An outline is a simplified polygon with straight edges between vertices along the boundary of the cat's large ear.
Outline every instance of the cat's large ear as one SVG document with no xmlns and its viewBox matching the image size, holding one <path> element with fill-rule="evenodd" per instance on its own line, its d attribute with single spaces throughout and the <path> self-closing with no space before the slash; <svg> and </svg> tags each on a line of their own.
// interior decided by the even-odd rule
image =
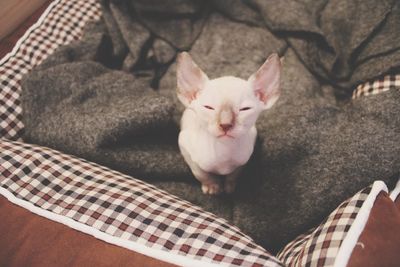
<svg viewBox="0 0 400 267">
<path fill-rule="evenodd" d="M 248 79 L 256 95 L 259 99 L 264 105 L 264 109 L 270 108 L 275 104 L 278 99 L 280 95 L 280 84 L 281 62 L 279 56 L 275 53 L 270 55 L 263 65 L 259 69 L 256 73 L 255 73 Z"/>
<path fill-rule="evenodd" d="M 208 80 L 207 76 L 194 62 L 190 56 L 187 52 L 183 52 L 178 55 L 177 62 L 177 94 L 179 99 L 186 107 L 195 99 L 197 95 L 200 90 L 204 89 L 205 84 Z"/>
</svg>

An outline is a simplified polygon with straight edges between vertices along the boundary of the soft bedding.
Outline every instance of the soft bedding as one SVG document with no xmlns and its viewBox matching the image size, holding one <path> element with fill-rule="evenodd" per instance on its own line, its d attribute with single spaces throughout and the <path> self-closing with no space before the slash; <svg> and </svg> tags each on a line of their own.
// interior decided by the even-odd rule
<svg viewBox="0 0 400 267">
<path fill-rule="evenodd" d="M 153 183 L 159 187 L 190 201 L 229 220 L 266 248 L 275 251 L 297 235 L 314 226 L 342 201 L 378 178 L 393 185 L 400 170 L 400 141 L 399 92 L 396 88 L 372 97 L 359 98 L 347 103 L 337 103 L 335 96 L 342 91 L 344 82 L 331 72 L 329 84 L 325 84 L 311 73 L 316 72 L 303 62 L 298 47 L 291 45 L 290 38 L 271 31 L 263 25 L 240 21 L 229 15 L 221 14 L 217 6 L 190 1 L 185 5 L 175 4 L 164 14 L 160 4 L 150 6 L 140 1 L 102 1 L 103 19 L 88 26 L 81 41 L 59 49 L 28 75 L 23 82 L 22 104 L 25 129 L 24 139 L 28 142 L 44 145 L 91 160 Z M 181 49 L 189 49 L 195 60 L 212 78 L 228 74 L 247 78 L 270 53 L 277 50 L 285 58 L 282 78 L 282 96 L 276 106 L 261 117 L 258 124 L 259 138 L 255 155 L 242 176 L 240 188 L 234 195 L 211 198 L 203 195 L 184 162 L 177 147 L 178 122 L 181 109 L 175 98 L 175 54 Z M 380 7 L 388 16 L 397 9 L 395 2 Z M 396 67 L 396 63 L 386 61 L 386 74 Z M 364 37 L 381 20 L 377 20 L 362 32 Z M 324 18 L 323 30 L 331 24 L 331 15 Z M 315 40 L 305 33 L 303 42 L 309 42 L 312 47 Z M 329 0 L 326 9 L 327 14 L 336 11 Z M 267 20 L 262 7 L 252 9 Z M 163 14 L 163 24 L 154 18 L 153 14 Z M 350 79 L 347 91 L 354 89 L 356 82 Z M 351 20 L 346 23 L 355 27 L 359 21 Z M 355 59 L 353 73 L 360 73 Z M 389 32 L 398 31 L 397 26 L 392 26 Z M 372 42 L 381 35 L 371 35 Z M 243 4 L 240 9 L 249 10 Z M 386 60 L 377 56 L 376 60 Z"/>
<path fill-rule="evenodd" d="M 360 103 L 355 105 L 357 111 L 362 110 L 361 114 L 353 117 L 348 115 L 353 113 L 349 112 L 350 111 L 354 112 L 354 110 L 348 108 L 354 104 L 347 105 L 347 109 L 343 109 L 335 105 L 335 101 L 333 97 L 332 89 L 328 86 L 321 86 L 319 82 L 315 80 L 311 74 L 305 69 L 302 62 L 298 60 L 292 47 L 285 51 L 287 45 L 283 45 L 278 50 L 285 54 L 285 62 L 289 61 L 288 65 L 285 64 L 286 72 L 290 74 L 290 79 L 283 80 L 284 86 L 289 93 L 285 94 L 291 97 L 281 99 L 282 103 L 280 109 L 277 109 L 277 113 L 273 113 L 278 118 L 275 120 L 279 120 L 283 117 L 284 119 L 293 117 L 289 122 L 294 129 L 297 124 L 297 120 L 304 120 L 304 116 L 302 115 L 303 109 L 307 111 L 306 113 L 309 114 L 315 113 L 318 111 L 309 112 L 310 106 L 314 108 L 315 107 L 322 106 L 321 110 L 325 110 L 326 107 L 329 106 L 328 110 L 332 110 L 330 104 L 334 105 L 333 110 L 339 110 L 341 114 L 340 118 L 347 118 L 345 119 L 354 118 L 348 124 L 356 121 L 363 122 L 367 121 L 371 125 L 374 123 L 368 120 L 371 119 L 371 114 L 374 114 L 375 121 L 386 122 L 382 131 L 383 132 L 376 131 L 379 127 L 374 128 L 375 130 L 366 133 L 360 137 L 360 131 L 356 131 L 356 135 L 362 140 L 366 141 L 369 134 L 372 136 L 372 139 L 367 139 L 371 141 L 371 145 L 367 142 L 363 142 L 359 145 L 361 146 L 366 144 L 371 146 L 364 149 L 368 152 L 362 152 L 358 155 L 369 152 L 374 142 L 378 143 L 382 141 L 389 146 L 383 147 L 380 151 L 376 145 L 375 148 L 377 148 L 375 155 L 379 155 L 382 151 L 389 150 L 388 155 L 389 157 L 384 157 L 381 163 L 378 158 L 374 159 L 368 159 L 368 157 L 362 157 L 362 159 L 366 160 L 365 165 L 362 162 L 361 164 L 357 161 L 349 162 L 352 171 L 360 171 L 361 168 L 367 167 L 367 172 L 366 170 L 365 176 L 360 177 L 356 179 L 356 184 L 352 185 L 344 179 L 342 181 L 340 178 L 338 183 L 344 185 L 342 186 L 348 185 L 351 187 L 345 192 L 335 192 L 333 189 L 330 193 L 327 185 L 325 187 L 323 182 L 327 180 L 327 178 L 322 178 L 322 181 L 318 181 L 318 179 L 310 180 L 302 185 L 300 184 L 303 183 L 299 180 L 294 184 L 296 189 L 297 190 L 303 186 L 304 192 L 310 184 L 317 182 L 313 187 L 316 192 L 312 192 L 311 195 L 314 197 L 323 194 L 323 198 L 327 193 L 328 199 L 325 203 L 322 198 L 315 201 L 311 200 L 311 203 L 306 204 L 308 209 L 311 205 L 313 210 L 309 213 L 318 213 L 318 218 L 322 218 L 323 214 L 327 214 L 335 207 L 335 203 L 339 204 L 342 199 L 346 196 L 347 197 L 360 188 L 368 183 L 368 181 L 372 181 L 380 177 L 387 177 L 391 176 L 392 179 L 385 179 L 385 181 L 397 181 L 396 173 L 390 174 L 391 172 L 387 170 L 387 168 L 381 166 L 383 162 L 383 166 L 397 166 L 395 165 L 390 165 L 394 162 L 398 161 L 398 157 L 390 158 L 390 153 L 391 153 L 397 149 L 397 145 L 393 143 L 391 148 L 389 148 L 391 141 L 385 140 L 386 136 L 382 133 L 386 130 L 389 129 L 389 131 L 398 132 L 397 123 L 391 124 L 393 117 L 392 115 L 397 113 L 395 105 L 399 101 L 397 100 L 393 100 L 393 106 L 391 103 L 386 109 L 382 108 L 380 112 L 375 112 L 375 108 L 383 101 L 382 103 L 390 103 L 392 98 L 397 99 L 396 93 L 397 88 L 400 86 L 398 76 L 392 75 L 385 76 L 381 81 L 377 80 L 376 82 L 368 82 L 363 84 L 358 87 L 357 91 L 355 91 L 354 97 L 359 97 L 363 95 L 366 95 L 378 93 L 389 90 L 390 91 L 380 94 L 380 98 L 376 99 L 375 96 L 371 96 L 370 95 L 371 99 L 361 98 L 362 101 L 360 102 L 355 101 L 355 103 Z M 44 49 L 40 50 L 41 48 L 46 47 L 45 43 L 50 41 L 45 37 L 41 34 L 39 38 L 40 40 L 39 50 L 36 48 L 32 50 L 32 44 L 22 43 L 22 53 L 21 50 L 15 54 L 19 55 L 24 54 L 26 55 L 26 51 L 33 51 L 29 54 L 30 58 L 29 64 L 23 63 L 23 57 L 18 56 L 14 57 L 10 57 L 2 60 L 0 66 L 0 71 L 2 79 L 2 86 L 0 92 L 0 96 L 1 104 L 6 103 L 6 109 L 0 109 L 2 121 L 0 121 L 1 131 L 2 136 L 3 136 L 15 139 L 19 138 L 23 128 L 23 124 L 21 122 L 21 118 L 20 113 L 21 111 L 19 99 L 20 90 L 19 83 L 21 75 L 21 72 L 24 73 L 28 71 L 33 66 L 39 64 L 46 56 L 46 55 L 50 54 L 52 50 L 60 44 L 64 42 L 69 42 L 71 39 L 59 37 L 62 36 L 70 36 L 65 32 L 69 32 L 68 27 L 66 30 L 64 22 L 60 23 L 60 21 L 57 22 L 60 24 L 54 24 L 53 27 L 59 27 L 61 23 L 65 27 L 57 28 L 61 30 L 57 38 L 55 39 L 57 43 L 53 45 L 46 44 L 53 48 L 48 51 Z M 294 258 L 294 261 L 291 257 L 287 258 L 287 257 L 283 255 L 291 255 L 280 253 L 279 258 L 284 264 L 288 264 L 288 266 L 301 266 L 309 264 L 313 262 L 318 266 L 333 266 L 334 261 L 337 256 L 337 252 L 341 247 L 343 240 L 348 239 L 348 231 L 352 225 L 354 220 L 352 220 L 358 216 L 359 209 L 352 209 L 351 216 L 346 218 L 345 224 L 340 217 L 335 216 L 334 223 L 341 222 L 339 228 L 336 224 L 332 228 L 332 224 L 327 226 L 330 231 L 335 230 L 330 235 L 328 230 L 328 232 L 323 231 L 319 231 L 315 232 L 314 230 L 310 231 L 313 233 L 311 239 L 305 235 L 302 236 L 306 236 L 306 240 L 310 240 L 307 242 L 299 242 L 299 240 L 303 240 L 301 236 L 300 238 L 294 241 L 285 248 L 285 253 L 289 253 L 294 252 L 294 254 L 298 255 L 298 251 L 301 251 L 302 256 L 301 260 Z M 257 225 L 251 229 L 250 228 L 251 224 L 254 224 L 254 217 L 246 218 L 247 217 L 240 218 L 241 213 L 239 208 L 239 213 L 236 206 L 237 202 L 234 198 L 224 197 L 216 199 L 212 199 L 205 197 L 200 194 L 199 195 L 198 186 L 187 182 L 177 182 L 175 181 L 170 182 L 156 181 L 152 179 L 154 184 L 160 187 L 164 187 L 172 192 L 182 196 L 182 197 L 190 200 L 195 203 L 205 206 L 209 210 L 211 210 L 218 214 L 230 219 L 231 221 L 235 221 L 242 229 L 246 229 L 247 233 L 253 231 L 253 236 L 260 235 L 260 241 L 263 245 L 267 247 L 269 246 L 278 248 L 287 243 L 282 240 L 276 241 L 277 236 L 286 236 L 287 234 L 283 232 L 287 229 L 283 229 L 282 233 L 277 233 L 274 235 L 273 231 L 265 232 L 265 229 L 267 229 L 267 226 L 273 225 L 273 223 L 265 224 L 263 226 L 263 219 L 270 215 L 274 212 L 274 207 L 271 208 L 271 210 L 267 210 L 267 215 L 259 221 Z M 13 151 L 17 150 L 24 156 L 19 156 L 15 154 L 11 160 L 8 156 L 5 161 L 0 162 L 1 163 L 2 171 L 5 171 L 5 174 L 9 175 L 13 175 L 15 183 L 18 183 L 19 179 L 25 175 L 23 170 L 19 169 L 15 169 L 9 172 L 10 161 L 18 165 L 19 160 L 23 159 L 29 155 L 32 151 L 32 150 L 41 155 L 47 155 L 49 150 L 43 148 L 39 148 L 34 146 L 24 146 L 23 144 L 15 143 L 10 143 L 6 141 L 6 151 Z M 94 58 L 102 63 L 106 62 L 108 59 L 103 57 L 101 53 L 93 53 L 93 51 L 99 51 L 92 48 L 94 47 L 86 46 L 86 50 L 81 47 L 76 47 L 81 44 L 75 44 L 71 47 L 62 49 L 58 55 L 62 55 L 67 56 L 58 58 L 54 57 L 47 62 L 51 62 L 50 63 L 42 65 L 44 69 L 51 66 L 55 61 L 60 60 L 60 62 L 65 62 L 65 60 L 75 60 L 78 58 L 83 61 L 85 61 L 89 59 L 93 59 L 93 54 L 94 54 Z M 250 189 L 255 188 L 259 186 L 264 183 L 262 179 L 260 184 L 260 177 L 265 174 L 268 166 L 269 165 L 262 167 L 263 163 L 260 160 L 260 155 L 262 155 L 265 150 L 265 144 L 262 139 L 260 141 L 262 145 L 262 151 L 257 154 L 249 167 L 248 173 L 249 177 L 254 177 L 251 185 L 245 183 L 244 186 Z M 281 181 L 276 181 L 271 184 L 269 182 L 270 187 L 268 192 L 272 192 L 271 196 L 269 197 L 264 194 L 257 193 L 253 195 L 257 196 L 247 207 L 252 206 L 250 207 L 256 206 L 259 199 L 265 199 L 265 202 L 260 205 L 264 206 L 267 202 L 272 200 L 278 196 L 280 200 L 284 199 L 286 201 L 285 196 L 281 196 L 285 193 L 288 195 L 292 195 L 291 191 L 287 192 L 282 191 L 277 195 L 276 191 L 279 191 L 281 186 L 288 180 L 283 180 Z M 225 15 L 232 18 L 232 11 L 235 15 L 234 19 L 237 21 L 245 21 L 246 23 L 245 27 L 249 21 L 247 21 L 248 15 L 252 14 L 250 17 L 258 18 L 259 14 L 248 9 L 239 8 L 235 10 L 231 9 L 228 13 L 227 9 L 223 9 L 223 1 L 216 4 L 218 6 L 218 10 Z M 169 69 L 167 73 L 161 81 L 160 86 L 160 92 L 168 99 L 173 95 L 173 91 L 169 90 L 165 90 L 161 91 L 162 88 L 169 88 L 164 84 L 173 84 L 174 77 L 174 64 Z M 207 38 L 210 38 L 216 42 L 208 42 L 205 39 L 202 46 L 198 48 L 199 54 L 200 55 L 207 52 L 214 51 L 206 46 L 209 45 L 213 47 L 215 43 L 217 44 L 221 44 L 219 35 L 211 32 L 212 26 L 208 26 L 209 28 Z M 88 6 L 87 4 L 83 9 L 82 7 L 78 8 L 80 12 L 75 13 L 75 15 L 83 14 L 83 17 L 76 19 L 71 20 L 73 21 L 83 21 L 92 16 L 87 14 L 98 14 L 97 6 L 92 3 L 87 2 Z M 393 206 L 386 196 L 383 197 L 379 197 L 379 199 L 384 198 L 385 204 L 385 211 L 390 211 L 385 215 L 392 216 L 395 218 L 389 222 L 392 222 L 391 227 L 396 230 L 396 212 L 393 208 Z M 384 252 L 388 253 L 384 255 L 390 255 L 387 257 L 388 261 L 387 266 L 397 266 L 395 265 L 389 265 L 394 264 L 399 261 L 393 256 L 397 254 L 391 252 L 393 248 L 397 248 L 395 243 L 391 243 L 387 248 L 389 248 Z M 289 236 L 294 236 L 303 231 L 300 228 L 305 230 L 310 224 L 314 226 L 319 223 L 320 219 L 315 219 L 305 222 L 298 223 L 306 225 L 294 230 Z M 220 23 L 220 27 L 222 28 L 226 27 L 226 33 L 229 33 L 229 29 L 230 29 L 234 26 L 241 26 L 238 24 L 232 25 L 228 21 L 224 21 L 224 18 L 219 15 L 213 18 L 212 22 L 216 23 L 221 20 L 225 23 Z M 58 1 L 51 7 L 55 10 L 63 10 L 58 16 L 63 12 L 69 9 L 61 8 L 67 3 L 62 1 Z M 242 192 L 236 196 L 240 196 L 239 201 L 245 200 L 244 204 L 251 198 L 250 194 L 255 191 L 250 191 L 246 193 Z M 240 67 L 235 70 L 233 62 L 232 65 L 226 64 L 222 64 L 217 68 L 222 69 L 226 68 L 226 71 L 236 71 L 240 72 Z M 64 168 L 58 169 L 49 176 L 49 179 L 52 180 L 58 177 L 64 173 Z M 107 42 L 107 36 L 105 39 L 104 37 L 98 38 L 100 34 L 100 36 L 105 36 L 100 33 L 97 37 L 97 40 L 95 35 L 91 41 L 98 42 L 104 42 L 110 44 L 109 39 Z M 79 36 L 81 28 L 84 23 L 82 22 L 79 27 L 74 27 L 72 32 L 75 36 Z M 220 51 L 216 54 L 226 52 L 229 56 L 232 51 L 227 47 L 221 46 L 223 47 L 219 47 Z M 159 48 L 161 47 L 166 48 L 167 46 L 161 40 L 156 40 L 154 46 Z M 359 200 L 359 195 L 356 195 L 356 202 L 349 201 L 352 203 L 356 203 L 356 207 L 364 206 L 364 202 Z M 351 257 L 350 263 L 355 265 L 353 266 L 363 266 L 363 261 L 357 263 L 356 259 L 355 262 L 353 257 Z M 271 218 L 271 220 L 277 219 L 274 223 L 278 222 L 281 223 L 282 221 L 281 219 L 283 215 L 276 215 Z M 78 1 L 77 3 L 69 1 L 70 5 L 69 8 L 76 8 L 82 3 Z M 37 173 L 46 173 L 47 168 L 43 166 L 37 168 Z M 108 177 L 104 172 L 105 168 L 103 168 L 95 173 L 100 176 Z M 379 236 L 381 235 L 381 229 L 377 228 L 373 228 L 372 232 Z M 173 109 L 172 112 L 173 120 L 176 121 L 178 112 L 177 110 Z M 78 165 L 82 164 L 83 161 L 78 160 L 71 162 L 71 166 Z M 367 165 L 372 163 L 376 164 L 374 166 L 378 168 L 375 173 L 371 170 L 373 169 Z M 325 207 L 318 207 L 312 205 L 319 204 L 325 204 L 329 202 L 330 204 Z M 281 107 L 287 104 L 291 105 L 292 109 L 285 109 Z M 373 258 L 367 262 L 371 263 L 376 262 L 377 259 L 379 263 L 379 258 Z M 360 254 L 362 255 L 355 258 L 359 260 L 365 258 L 366 254 Z M 31 36 L 38 37 L 37 32 L 33 31 L 33 34 L 31 31 Z M 254 24 L 250 22 L 250 25 L 259 25 L 259 21 L 255 20 Z M 320 236 L 322 232 L 322 234 L 329 233 L 322 240 Z M 216 66 L 220 63 L 218 57 L 214 62 Z M 370 190 L 368 190 L 361 194 L 361 196 L 369 194 Z M 354 253 L 366 252 L 363 250 L 357 252 L 357 247 L 356 245 Z M 283 207 L 290 206 L 290 203 L 294 203 L 296 199 L 294 197 L 293 201 Z M 345 159 L 351 158 L 350 157 L 347 150 Z M 244 265 L 244 262 L 236 261 L 235 262 L 240 265 Z M 328 171 L 328 175 L 332 170 L 328 169 L 324 169 L 323 172 Z M 271 144 L 274 145 L 271 140 L 266 148 L 268 149 Z M 365 232 L 371 232 L 371 228 L 366 228 Z M 178 179 L 184 179 L 187 181 L 191 178 L 184 177 Z M 378 174 L 374 177 L 367 175 L 372 173 L 373 174 Z M 320 151 L 313 149 L 314 152 L 310 154 L 317 152 L 317 156 Z M 352 248 L 347 247 L 347 251 L 351 252 Z M 250 50 L 254 50 L 254 46 L 250 45 Z M 167 57 L 167 62 L 171 60 L 171 56 Z M 394 128 L 385 128 L 387 125 L 390 125 Z M 223 37 L 226 39 L 230 35 L 226 34 Z M 300 110 L 300 115 L 296 117 L 295 115 Z M 301 88 L 298 90 L 289 90 L 293 88 Z M 340 239 L 331 239 L 332 237 L 336 238 L 340 235 Z M 246 58 L 242 58 L 242 62 L 246 62 Z M 256 231 L 256 227 L 260 227 L 260 231 Z M 329 117 L 326 115 L 330 112 L 326 112 L 325 116 L 323 118 Z M 341 186 L 340 188 L 335 187 L 335 189 L 342 190 Z M 302 215 L 299 211 L 296 215 L 300 214 L 300 219 Z M 140 73 L 145 73 L 146 71 L 141 70 Z M 102 49 L 107 49 L 107 44 Z M 391 95 L 384 96 L 387 92 Z M 338 131 L 346 128 L 348 126 L 341 128 Z M 262 175 L 260 175 L 259 170 L 262 170 Z M 276 201 L 270 206 L 275 206 Z M 85 51 L 85 53 L 79 53 L 79 51 Z M 234 59 L 231 55 L 228 59 Z M 339 134 L 337 138 L 344 136 Z M 287 171 L 281 176 L 287 175 Z M 346 212 L 340 214 L 345 214 L 345 216 L 348 216 Z M 304 217 L 310 217 L 307 213 Z M 338 232 L 342 231 L 342 235 L 338 234 Z M 374 248 L 373 244 L 368 248 Z M 272 264 L 278 264 L 274 260 Z M 361 124 L 361 129 L 367 129 L 362 126 Z M 55 14 L 49 12 L 50 16 Z M 321 129 L 317 127 L 316 132 Z M 325 134 L 330 131 L 331 130 L 326 130 Z M 206 69 L 208 66 L 201 66 Z M 388 220 L 382 219 L 385 223 Z M 268 245 L 271 244 L 276 244 L 276 243 L 280 245 Z M 55 162 L 56 166 L 60 162 Z M 394 197 L 396 190 L 392 194 Z M 300 207 L 304 209 L 300 211 L 305 211 L 304 207 Z M 245 223 L 240 224 L 240 220 Z M 278 228 L 274 228 L 276 232 L 280 229 L 276 230 Z M 327 124 L 336 124 L 331 122 Z M 275 135 L 278 135 L 278 129 Z M 279 169 L 285 169 L 285 166 Z M 298 250 L 298 248 L 303 248 L 302 250 Z M 291 219 L 295 220 L 296 216 Z M 331 223 L 328 218 L 327 222 Z M 278 39 L 278 47 L 280 41 Z M 161 49 L 158 51 L 166 51 Z M 311 138 L 315 138 L 315 136 L 311 136 Z M 309 142 L 306 144 L 310 144 L 313 142 Z M 140 205 L 139 201 L 136 205 Z M 340 206 L 347 205 L 348 204 L 343 204 Z M 320 225 L 324 225 L 325 221 Z M 305 244 L 304 248 L 301 244 Z M 217 256 L 217 260 L 221 259 Z M 130 69 L 125 67 L 125 70 Z M 387 114 L 387 117 L 382 115 Z M 308 139 L 305 136 L 304 140 Z M 291 185 L 288 185 L 289 190 Z M 336 251 L 332 254 L 331 251 Z M 48 25 L 46 22 L 45 24 L 47 27 Z M 312 115 L 311 117 L 307 119 L 312 119 Z M 145 178 L 150 178 L 146 176 L 146 177 L 142 176 Z M 268 234 L 270 234 L 270 240 L 268 235 Z M 243 14 L 247 14 L 244 17 Z M 238 30 L 241 27 L 237 27 Z M 100 40 L 101 38 L 106 40 Z M 131 78 L 127 78 L 128 81 Z M 310 102 L 316 102 L 311 104 Z M 356 139 L 350 139 L 354 141 Z M 259 164 L 261 163 L 261 169 Z M 339 174 L 337 177 L 341 177 Z M 322 184 L 322 188 L 318 188 L 321 186 Z M 301 199 L 300 202 L 305 199 Z M 249 226 L 249 229 L 245 228 Z M 360 263 L 362 265 L 356 265 Z M 113 52 L 115 49 L 113 47 Z M 157 52 L 157 50 L 152 49 Z M 236 53 L 234 51 L 233 55 Z M 86 52 L 86 57 L 84 56 Z M 161 55 L 166 55 L 161 53 Z M 375 133 L 377 135 L 374 137 Z M 294 161 L 289 161 L 292 163 Z M 294 206 L 298 208 L 299 206 Z M 201 58 L 198 59 L 201 61 Z M 268 113 L 266 116 L 269 116 Z M 248 211 L 251 213 L 251 210 Z M 363 235 L 360 236 L 363 238 Z M 69 25 L 68 23 L 65 25 Z M 250 60 L 250 64 L 252 64 Z M 134 72 L 138 70 L 136 69 Z M 249 72 L 252 70 L 248 70 Z M 153 93 L 149 93 L 150 95 Z M 266 117 L 266 121 L 268 117 Z M 397 191 L 399 190 L 397 187 Z M 294 224 L 296 225 L 296 221 Z M 72 25 L 73 23 L 69 24 Z M 348 177 L 347 176 L 342 178 Z M 126 178 L 130 179 L 129 177 Z M 57 15 L 54 16 L 57 17 Z M 104 50 L 102 51 L 108 51 Z M 296 100 L 299 99 L 299 101 Z M 306 103 L 306 105 L 303 104 Z M 367 103 L 367 105 L 364 104 Z M 345 110 L 345 112 L 342 111 Z M 360 126 L 360 124 L 357 125 Z M 295 141 L 292 142 L 295 143 Z M 287 159 L 287 157 L 284 158 Z M 258 216 L 258 214 L 255 215 Z M 275 211 L 276 212 L 280 211 Z"/>
<path fill-rule="evenodd" d="M 229 225 L 225 220 L 205 211 L 200 208 L 141 181 L 87 161 L 46 148 L 22 143 L 0 140 L 0 194 L 10 201 L 34 213 L 105 241 L 163 261 L 186 266 L 216 266 L 220 265 L 233 266 L 282 266 L 279 261 L 236 227 Z"/>
<path fill-rule="evenodd" d="M 265 22 L 269 28 L 287 37 L 289 43 L 304 64 L 315 75 L 336 87 L 336 95 L 341 99 L 350 96 L 355 86 L 363 82 L 375 79 L 384 74 L 398 70 L 400 59 L 400 23 L 400 1 L 390 0 L 379 1 L 367 0 L 353 1 L 339 0 L 296 1 L 288 0 L 276 2 L 272 0 L 253 0 L 252 3 L 260 10 Z"/>
<path fill-rule="evenodd" d="M 92 163 L 42 147 L 2 140 L 0 144 L 0 212 L 8 214 L 0 223 L 0 263 L 9 266 L 34 266 L 53 265 L 62 266 L 81 265 L 112 266 L 117 264 L 139 266 L 172 266 L 168 262 L 184 266 L 220 266 L 353 266 L 396 266 L 400 260 L 398 253 L 400 228 L 399 198 L 400 182 L 389 195 L 386 185 L 381 181 L 377 181 L 342 203 L 317 227 L 298 237 L 287 245 L 275 258 L 229 224 L 209 213 L 140 181 Z"/>
<path fill-rule="evenodd" d="M 386 185 L 381 181 L 377 181 L 361 190 L 338 206 L 320 225 L 299 236 L 288 244 L 278 254 L 278 258 L 287 266 L 324 266 L 373 267 L 378 266 L 393 267 L 398 266 L 400 259 L 398 252 L 400 245 L 400 225 L 399 200 L 400 184 L 389 194 Z"/>
</svg>

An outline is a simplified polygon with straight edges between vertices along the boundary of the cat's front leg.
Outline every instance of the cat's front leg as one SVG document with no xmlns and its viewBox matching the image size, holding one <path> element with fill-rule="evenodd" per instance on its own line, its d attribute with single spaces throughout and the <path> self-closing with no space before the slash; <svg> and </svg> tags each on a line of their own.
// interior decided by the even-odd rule
<svg viewBox="0 0 400 267">
<path fill-rule="evenodd" d="M 222 186 L 220 182 L 213 179 L 206 179 L 208 180 L 201 181 L 202 185 L 201 188 L 203 193 L 206 194 L 214 195 L 219 194 L 223 192 Z"/>
<path fill-rule="evenodd" d="M 211 173 L 205 171 L 198 166 L 191 158 L 191 157 L 183 145 L 183 140 L 182 143 L 180 138 L 180 146 L 181 152 L 185 160 L 189 166 L 193 174 L 196 178 L 201 184 L 202 192 L 205 194 L 215 195 L 223 192 L 223 187 L 221 181 L 221 179 L 215 175 Z"/>
<path fill-rule="evenodd" d="M 215 195 L 223 192 L 223 188 L 222 186 L 221 179 L 217 176 L 211 173 L 209 173 L 203 170 L 195 164 L 193 164 L 190 166 L 194 176 L 200 181 L 201 185 L 202 192 L 205 194 Z"/>
<path fill-rule="evenodd" d="M 229 194 L 234 192 L 236 187 L 237 181 L 238 178 L 243 168 L 244 167 L 238 167 L 235 171 L 225 177 L 224 185 L 224 189 L 225 193 L 229 193 Z"/>
</svg>

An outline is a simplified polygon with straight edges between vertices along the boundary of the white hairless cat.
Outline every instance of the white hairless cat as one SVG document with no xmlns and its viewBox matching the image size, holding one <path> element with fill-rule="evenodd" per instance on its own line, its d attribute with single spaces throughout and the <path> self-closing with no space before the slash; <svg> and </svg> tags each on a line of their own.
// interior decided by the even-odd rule
<svg viewBox="0 0 400 267">
<path fill-rule="evenodd" d="M 181 120 L 181 130 L 179 136 L 179 146 L 182 154 L 193 174 L 201 182 L 203 193 L 208 194 L 231 193 L 235 190 L 236 180 L 243 165 L 247 163 L 253 151 L 257 133 L 255 125 L 257 118 L 262 111 L 273 106 L 280 96 L 280 81 L 281 63 L 277 54 L 271 54 L 261 68 L 247 80 L 231 76 L 226 76 L 215 79 L 209 79 L 205 73 L 195 64 L 188 53 L 184 52 L 179 54 L 177 62 L 177 93 L 180 100 L 186 107 Z"/>
</svg>

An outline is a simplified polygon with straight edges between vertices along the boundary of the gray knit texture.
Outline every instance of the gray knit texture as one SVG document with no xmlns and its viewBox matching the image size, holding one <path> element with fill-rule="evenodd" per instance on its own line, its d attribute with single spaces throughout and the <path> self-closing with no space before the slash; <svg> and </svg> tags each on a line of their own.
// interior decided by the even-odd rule
<svg viewBox="0 0 400 267">
<path fill-rule="evenodd" d="M 358 82 L 365 81 L 399 69 L 400 43 L 399 2 L 366 0 L 276 1 L 238 0 L 233 1 L 131 0 L 102 1 L 103 19 L 87 26 L 82 40 L 58 50 L 24 78 L 22 98 L 26 141 L 46 146 L 93 161 L 145 180 L 225 218 L 239 227 L 267 249 L 275 252 L 297 235 L 316 225 L 340 203 L 362 188 L 379 179 L 391 185 L 400 175 L 400 91 L 395 89 L 373 96 L 344 101 Z M 233 195 L 207 196 L 202 194 L 197 180 L 193 177 L 179 152 L 177 141 L 182 106 L 176 99 L 176 54 L 183 49 L 189 50 L 195 61 L 212 79 L 227 74 L 247 79 L 261 65 L 271 52 L 277 52 L 284 57 L 281 98 L 273 108 L 263 113 L 257 124 L 259 134 L 254 155 L 240 178 L 238 189 Z"/>
</svg>

